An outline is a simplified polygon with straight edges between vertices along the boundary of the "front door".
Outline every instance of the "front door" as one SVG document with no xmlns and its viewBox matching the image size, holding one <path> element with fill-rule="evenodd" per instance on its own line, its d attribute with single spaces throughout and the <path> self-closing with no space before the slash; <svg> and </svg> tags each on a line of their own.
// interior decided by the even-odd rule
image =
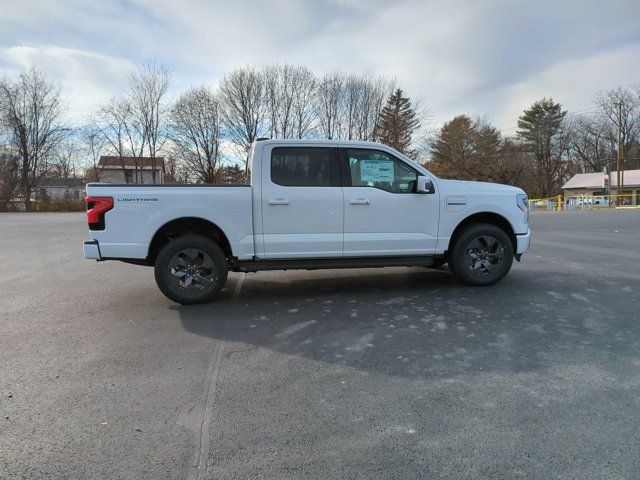
<svg viewBox="0 0 640 480">
<path fill-rule="evenodd" d="M 265 258 L 275 259 L 300 258 L 325 258 L 342 256 L 343 240 L 344 202 L 339 172 L 338 153 L 336 147 L 293 146 L 291 147 L 275 147 L 265 153 L 262 171 L 262 210 Z"/>
<path fill-rule="evenodd" d="M 439 216 L 438 191 L 430 194 L 415 193 L 418 173 L 411 165 L 385 151 L 366 148 L 346 148 L 341 150 L 343 173 L 346 178 L 344 182 L 344 257 L 373 256 L 398 256 L 431 254 L 435 252 L 436 246 Z"/>
</svg>

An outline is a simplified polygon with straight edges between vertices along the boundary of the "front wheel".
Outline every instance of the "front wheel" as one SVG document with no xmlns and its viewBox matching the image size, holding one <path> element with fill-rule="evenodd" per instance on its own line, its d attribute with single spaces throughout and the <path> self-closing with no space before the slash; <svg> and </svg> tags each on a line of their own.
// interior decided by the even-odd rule
<svg viewBox="0 0 640 480">
<path fill-rule="evenodd" d="M 218 245 L 208 238 L 202 236 L 189 234 L 171 241 L 161 249 L 156 259 L 154 272 L 157 285 L 165 296 L 174 301 L 181 304 L 190 304 L 205 303 L 213 300 L 222 289 L 226 281 L 228 272 L 224 253 Z"/>
<path fill-rule="evenodd" d="M 479 286 L 493 285 L 503 279 L 509 271 L 513 262 L 513 245 L 508 235 L 497 226 L 489 224 L 473 224 L 463 230 L 455 240 L 452 252 L 449 258 L 449 264 L 452 271 L 461 281 L 468 285 Z"/>
</svg>

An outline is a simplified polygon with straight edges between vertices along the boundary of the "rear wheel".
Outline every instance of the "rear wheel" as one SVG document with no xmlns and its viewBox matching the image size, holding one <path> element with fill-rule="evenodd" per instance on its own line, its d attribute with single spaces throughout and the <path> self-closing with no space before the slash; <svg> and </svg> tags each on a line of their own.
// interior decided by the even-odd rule
<svg viewBox="0 0 640 480">
<path fill-rule="evenodd" d="M 463 282 L 468 285 L 479 286 L 493 285 L 505 277 L 511 268 L 513 260 L 513 247 L 509 236 L 497 226 L 489 224 L 473 224 L 463 230 L 456 238 L 449 260 L 451 271 Z"/>
<path fill-rule="evenodd" d="M 218 245 L 208 238 L 202 236 L 189 234 L 178 238 L 170 242 L 162 248 L 157 257 L 155 264 L 155 277 L 157 285 L 165 296 L 174 301 L 181 304 L 193 304 L 209 302 L 214 299 L 224 286 L 228 274 L 224 252 Z"/>
</svg>

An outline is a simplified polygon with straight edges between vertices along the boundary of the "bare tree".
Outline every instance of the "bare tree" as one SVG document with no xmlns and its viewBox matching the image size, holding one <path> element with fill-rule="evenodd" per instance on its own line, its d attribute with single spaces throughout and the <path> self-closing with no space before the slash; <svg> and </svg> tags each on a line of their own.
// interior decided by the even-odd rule
<svg viewBox="0 0 640 480">
<path fill-rule="evenodd" d="M 143 182 L 142 167 L 142 159 L 147 153 L 151 161 L 152 183 L 156 182 L 156 161 L 165 139 L 165 122 L 167 97 L 172 78 L 170 70 L 162 64 L 154 61 L 148 61 L 129 76 L 129 89 L 127 95 L 113 99 L 107 104 L 100 108 L 92 120 L 93 123 L 102 136 L 109 151 L 119 158 L 125 181 L 130 181 L 126 173 L 128 164 L 133 163 L 134 169 L 134 182 Z M 93 173 L 98 173 L 96 167 Z"/>
<path fill-rule="evenodd" d="M 294 67 L 291 78 L 293 95 L 292 112 L 293 122 L 291 136 L 295 138 L 301 139 L 311 135 L 317 114 L 314 110 L 314 101 L 317 89 L 317 82 L 313 73 L 307 67 Z"/>
<path fill-rule="evenodd" d="M 85 168 L 88 173 L 88 177 L 97 182 L 99 182 L 101 178 L 101 171 L 99 167 L 99 160 L 105 149 L 106 145 L 106 141 L 100 130 L 94 124 L 89 124 L 80 131 L 80 139 L 82 146 L 82 150 L 84 155 L 87 160 Z"/>
<path fill-rule="evenodd" d="M 221 131 L 219 105 L 216 97 L 210 88 L 204 87 L 191 88 L 180 97 L 172 109 L 170 115 L 170 137 L 174 146 L 176 157 L 182 160 L 189 171 L 195 176 L 198 181 L 206 183 L 215 183 L 220 154 Z"/>
<path fill-rule="evenodd" d="M 222 116 L 229 139 L 245 153 L 249 150 L 251 144 L 268 130 L 265 124 L 266 112 L 264 74 L 253 67 L 245 66 L 234 70 L 224 76 L 219 87 L 220 103 L 222 107 Z M 245 160 L 245 171 L 247 166 Z"/>
<path fill-rule="evenodd" d="M 344 134 L 347 140 L 353 140 L 358 137 L 359 121 L 363 119 L 362 110 L 363 112 L 365 91 L 367 90 L 367 83 L 363 81 L 358 75 L 347 75 L 343 84 L 344 89 L 340 97 L 343 103 L 343 108 L 338 110 L 343 113 L 344 117 L 341 122 L 344 127 Z"/>
<path fill-rule="evenodd" d="M 573 165 L 574 173 L 588 173 L 601 171 L 604 167 L 609 165 L 611 154 L 611 146 L 608 134 L 609 129 L 606 121 L 599 116 L 587 115 L 582 115 L 567 122 L 571 152 L 575 160 Z"/>
<path fill-rule="evenodd" d="M 269 134 L 271 138 L 303 138 L 311 133 L 313 122 L 315 118 L 313 103 L 316 87 L 316 82 L 313 74 L 307 67 L 297 67 L 285 64 L 283 65 L 271 65 L 264 68 L 265 101 L 267 112 L 267 122 L 269 126 Z"/>
<path fill-rule="evenodd" d="M 526 191 L 532 191 L 537 184 L 533 171 L 527 146 L 516 138 L 502 139 L 502 144 L 499 152 L 495 159 L 488 157 L 487 159 L 488 172 L 490 176 L 490 181 L 498 183 L 514 185 L 521 187 Z"/>
<path fill-rule="evenodd" d="M 124 177 L 127 184 L 129 180 L 126 174 L 127 158 L 134 158 L 135 181 L 142 176 L 140 170 L 139 159 L 143 154 L 146 143 L 145 136 L 141 134 L 142 130 L 140 125 L 135 120 L 130 103 L 124 98 L 114 98 L 107 104 L 100 108 L 94 118 L 93 123 L 101 134 L 109 150 L 119 158 Z"/>
<path fill-rule="evenodd" d="M 612 154 L 617 148 L 618 114 L 618 103 L 622 104 L 622 121 L 620 127 L 622 142 L 622 151 L 623 159 L 627 160 L 625 168 L 633 168 L 636 162 L 633 157 L 637 157 L 637 146 L 640 139 L 640 85 L 633 88 L 620 87 L 604 92 L 599 92 L 595 100 L 601 119 L 605 121 L 607 138 L 609 145 L 609 150 Z"/>
<path fill-rule="evenodd" d="M 186 181 L 184 182 L 179 181 L 181 174 L 185 169 L 183 164 L 179 162 L 173 154 L 171 154 L 165 157 L 165 183 L 172 183 L 176 182 L 181 183 L 187 183 Z"/>
<path fill-rule="evenodd" d="M 59 143 L 55 149 L 48 173 L 49 178 L 60 178 L 64 179 L 75 178 L 80 152 L 80 147 L 74 138 L 68 136 L 65 140 Z"/>
<path fill-rule="evenodd" d="M 0 211 L 6 211 L 15 208 L 13 204 L 13 199 L 20 182 L 20 158 L 14 153 L 9 151 L 4 148 L 0 147 Z"/>
<path fill-rule="evenodd" d="M 326 74 L 319 83 L 316 98 L 316 103 L 315 107 L 318 116 L 320 129 L 322 135 L 331 140 L 340 138 L 342 130 L 341 124 L 342 112 L 342 98 L 344 82 L 343 75 L 338 72 Z"/>
<path fill-rule="evenodd" d="M 172 80 L 172 73 L 164 64 L 154 61 L 148 61 L 129 77 L 129 98 L 132 116 L 136 120 L 133 124 L 142 140 L 143 149 L 139 156 L 144 153 L 144 146 L 146 145 L 151 162 L 152 172 L 152 182 L 155 183 L 157 154 L 162 146 L 165 137 L 163 131 L 164 119 L 166 111 L 166 99 Z"/>
<path fill-rule="evenodd" d="M 0 121 L 8 132 L 9 142 L 15 149 L 21 161 L 20 182 L 21 192 L 24 198 L 26 210 L 31 210 L 31 196 L 47 166 L 54 149 L 68 135 L 68 130 L 61 122 L 62 108 L 59 87 L 48 80 L 43 73 L 31 68 L 20 73 L 15 81 L 4 79 L 0 81 Z"/>
<path fill-rule="evenodd" d="M 293 105 L 294 101 L 293 82 L 293 67 L 285 64 L 283 65 L 273 65 L 265 67 L 263 72 L 264 78 L 266 108 L 268 113 L 269 135 L 272 138 L 289 138 L 293 129 Z"/>
<path fill-rule="evenodd" d="M 352 129 L 354 133 L 353 138 L 360 140 L 376 141 L 380 138 L 376 128 L 380 123 L 381 114 L 388 98 L 394 90 L 395 82 L 382 76 L 371 76 L 363 74 L 356 83 L 360 85 L 361 92 L 357 108 L 353 117 L 353 125 Z M 414 109 L 419 108 L 415 104 Z"/>
<path fill-rule="evenodd" d="M 377 77 L 364 74 L 344 74 L 338 72 L 325 75 L 318 85 L 315 101 L 315 107 L 319 121 L 321 134 L 329 139 L 366 140 L 377 140 L 379 135 L 376 129 L 387 98 L 391 92 L 394 82 L 383 77 Z"/>
</svg>

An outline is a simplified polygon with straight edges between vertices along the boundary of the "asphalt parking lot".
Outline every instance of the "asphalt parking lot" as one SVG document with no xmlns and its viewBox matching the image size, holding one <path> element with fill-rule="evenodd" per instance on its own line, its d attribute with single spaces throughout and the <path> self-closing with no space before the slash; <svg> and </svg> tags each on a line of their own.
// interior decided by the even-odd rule
<svg viewBox="0 0 640 480">
<path fill-rule="evenodd" d="M 83 214 L 0 214 L 0 478 L 89 478 L 166 479 L 433 478 L 631 479 L 640 477 L 640 211 L 540 213 L 532 214 L 533 247 L 502 284 L 485 289 L 461 286 L 446 269 L 407 268 L 232 274 L 220 301 L 205 306 L 179 307 L 162 296 L 155 286 L 151 269 L 114 262 L 97 263 L 82 259 L 81 241 L 87 237 Z"/>
</svg>

